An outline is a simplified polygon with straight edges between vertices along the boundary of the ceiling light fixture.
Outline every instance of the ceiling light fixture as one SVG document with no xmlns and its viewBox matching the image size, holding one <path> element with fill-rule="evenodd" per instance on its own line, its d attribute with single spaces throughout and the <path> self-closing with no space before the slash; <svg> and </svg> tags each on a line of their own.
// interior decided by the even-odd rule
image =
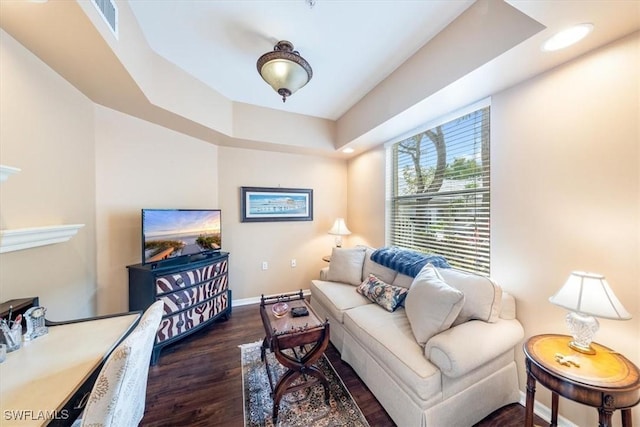
<svg viewBox="0 0 640 427">
<path fill-rule="evenodd" d="M 556 51 L 565 48 L 574 44 L 586 37 L 593 29 L 594 25 L 590 23 L 583 23 L 563 30 L 557 33 L 545 42 L 542 47 L 542 51 Z"/>
<path fill-rule="evenodd" d="M 343 153 L 348 154 L 350 154 L 354 152 L 356 150 L 352 149 L 354 148 L 348 147 L 344 149 L 343 148 Z"/>
<path fill-rule="evenodd" d="M 308 62 L 295 50 L 292 43 L 283 39 L 276 44 L 273 51 L 266 53 L 259 58 L 257 62 L 257 69 L 262 78 L 277 92 L 282 96 L 283 103 L 287 97 L 291 95 L 304 86 L 309 82 L 313 75 L 312 69 Z"/>
</svg>

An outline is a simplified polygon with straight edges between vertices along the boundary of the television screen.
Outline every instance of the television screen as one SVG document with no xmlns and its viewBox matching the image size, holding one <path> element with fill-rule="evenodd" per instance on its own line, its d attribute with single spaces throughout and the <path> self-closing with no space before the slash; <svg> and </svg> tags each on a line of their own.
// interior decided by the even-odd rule
<svg viewBox="0 0 640 427">
<path fill-rule="evenodd" d="M 183 256 L 188 256 L 221 250 L 221 210 L 178 209 L 174 210 L 166 209 L 142 209 L 142 263 L 150 263 Z"/>
</svg>

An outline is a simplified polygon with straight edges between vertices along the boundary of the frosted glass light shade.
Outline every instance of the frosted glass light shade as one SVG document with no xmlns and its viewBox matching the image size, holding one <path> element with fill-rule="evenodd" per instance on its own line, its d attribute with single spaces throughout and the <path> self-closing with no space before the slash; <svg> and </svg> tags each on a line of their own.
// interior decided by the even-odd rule
<svg viewBox="0 0 640 427">
<path fill-rule="evenodd" d="M 261 74 L 264 80 L 276 91 L 285 88 L 292 94 L 308 83 L 308 76 L 304 68 L 296 63 L 283 59 L 275 59 L 265 63 L 261 70 Z"/>
<path fill-rule="evenodd" d="M 272 52 L 266 53 L 259 58 L 257 62 L 257 69 L 263 79 L 277 92 L 282 96 L 283 102 L 285 102 L 287 97 L 291 95 L 304 86 L 309 82 L 313 75 L 312 69 L 306 60 L 300 56 L 298 52 L 293 49 L 293 43 L 284 40 L 277 43 Z"/>
</svg>

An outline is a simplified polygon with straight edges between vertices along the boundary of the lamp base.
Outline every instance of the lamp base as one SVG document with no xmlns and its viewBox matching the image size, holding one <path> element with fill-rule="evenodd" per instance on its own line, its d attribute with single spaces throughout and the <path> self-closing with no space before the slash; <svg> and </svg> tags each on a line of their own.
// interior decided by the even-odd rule
<svg viewBox="0 0 640 427">
<path fill-rule="evenodd" d="M 570 348 L 581 353 L 591 355 L 597 354 L 594 348 L 590 345 L 586 348 L 583 347 L 574 341 L 570 341 L 568 345 Z"/>
<path fill-rule="evenodd" d="M 570 348 L 581 353 L 592 355 L 597 353 L 591 345 L 591 343 L 595 334 L 599 328 L 599 323 L 595 317 L 575 312 L 569 312 L 565 318 L 568 329 L 573 337 L 573 341 L 568 344 Z"/>
<path fill-rule="evenodd" d="M 342 236 L 338 235 L 336 235 L 335 240 L 335 244 L 337 248 L 341 248 L 342 246 Z"/>
</svg>

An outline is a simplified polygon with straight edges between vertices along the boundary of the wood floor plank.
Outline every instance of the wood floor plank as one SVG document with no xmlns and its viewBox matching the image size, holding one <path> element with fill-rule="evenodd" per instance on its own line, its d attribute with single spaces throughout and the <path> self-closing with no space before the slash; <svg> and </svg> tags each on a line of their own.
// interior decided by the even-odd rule
<svg viewBox="0 0 640 427">
<path fill-rule="evenodd" d="M 244 426 L 241 365 L 239 345 L 262 340 L 264 333 L 257 305 L 234 307 L 231 319 L 210 325 L 162 351 L 158 364 L 150 367 L 147 391 L 146 411 L 140 426 L 158 427 L 179 426 L 207 427 L 216 426 Z M 393 421 L 349 365 L 342 361 L 336 349 L 331 344 L 325 353 L 361 409 L 371 426 L 378 427 L 394 426 Z M 524 421 L 524 408 L 517 403 L 498 410 L 474 427 L 520 427 Z M 542 425 L 544 421 L 536 417 L 535 423 Z"/>
</svg>

